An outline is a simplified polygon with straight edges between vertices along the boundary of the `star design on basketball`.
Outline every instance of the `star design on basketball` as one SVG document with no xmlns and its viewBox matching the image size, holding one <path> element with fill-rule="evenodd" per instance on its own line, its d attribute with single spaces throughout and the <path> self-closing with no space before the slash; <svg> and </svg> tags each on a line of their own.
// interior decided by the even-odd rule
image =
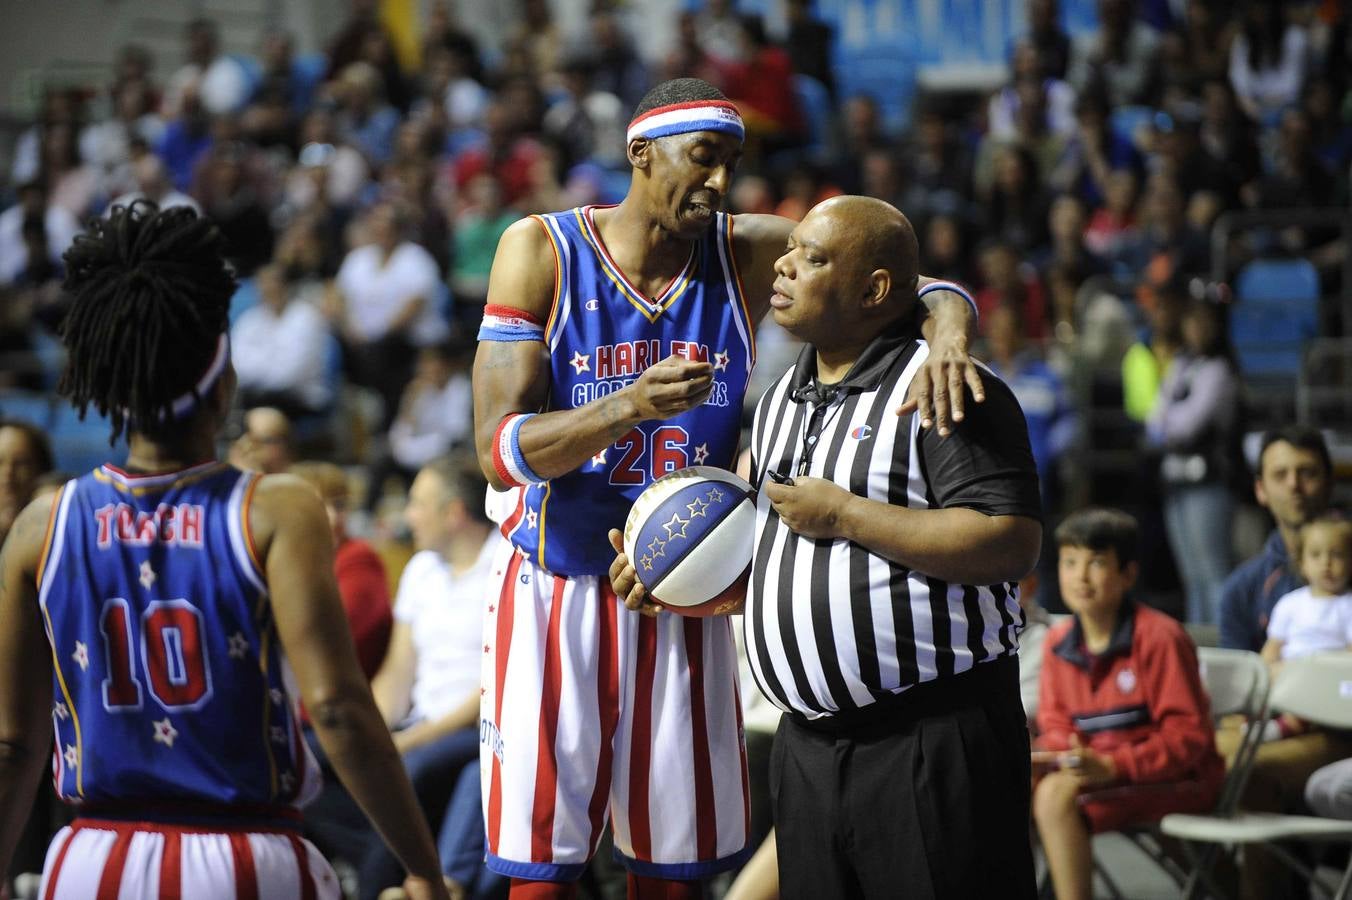
<svg viewBox="0 0 1352 900">
<path fill-rule="evenodd" d="M 54 704 L 53 713 L 57 718 L 63 721 L 69 717 L 69 710 L 64 702 L 59 701 Z"/>
<path fill-rule="evenodd" d="M 152 722 L 154 734 L 153 738 L 155 742 L 163 744 L 172 749 L 178 733 L 168 718 Z"/>
<path fill-rule="evenodd" d="M 700 444 L 695 447 L 694 456 L 694 465 L 702 465 L 707 461 L 709 454 L 707 444 Z"/>
<path fill-rule="evenodd" d="M 87 670 L 89 663 L 89 657 L 87 647 L 85 643 L 80 641 L 76 641 L 72 658 L 75 662 L 83 671 Z"/>
<path fill-rule="evenodd" d="M 659 536 L 655 536 L 647 547 L 647 551 L 653 559 L 660 557 L 665 555 L 664 548 L 667 542 L 662 540 Z"/>
<path fill-rule="evenodd" d="M 678 514 L 673 514 L 672 519 L 661 526 L 667 531 L 668 536 L 668 540 L 673 540 L 677 537 L 686 538 L 685 530 L 690 520 L 680 518 Z"/>
<path fill-rule="evenodd" d="M 575 351 L 570 362 L 574 369 L 576 374 L 580 374 L 585 371 L 590 371 L 590 354 L 582 354 L 578 351 Z"/>
<path fill-rule="evenodd" d="M 289 793 L 293 790 L 295 783 L 295 779 L 291 772 L 282 772 L 279 777 L 279 781 L 282 792 Z"/>
<path fill-rule="evenodd" d="M 711 504 L 721 503 L 725 495 L 722 491 L 717 488 L 711 488 L 705 495 Z"/>
<path fill-rule="evenodd" d="M 279 726 L 270 726 L 270 738 L 273 743 L 282 744 L 286 744 L 286 734 L 284 729 Z"/>
<path fill-rule="evenodd" d="M 723 371 L 727 369 L 730 363 L 730 355 L 724 350 L 720 350 L 715 355 L 714 371 Z"/>
<path fill-rule="evenodd" d="M 646 555 L 641 557 L 639 561 L 645 571 L 652 571 L 653 567 L 653 557 Z"/>
<path fill-rule="evenodd" d="M 65 762 L 67 766 L 73 768 L 78 765 L 79 757 L 78 751 L 74 745 L 67 744 L 63 756 Z"/>
<path fill-rule="evenodd" d="M 148 560 L 142 562 L 139 572 L 139 581 L 146 590 L 149 590 L 157 579 L 157 576 Z"/>
<path fill-rule="evenodd" d="M 269 694 L 271 701 L 274 705 L 282 705 L 284 701 L 284 693 L 279 689 L 273 688 L 269 690 Z"/>
<path fill-rule="evenodd" d="M 247 655 L 250 646 L 247 639 L 241 631 L 238 631 L 229 637 L 228 655 L 233 659 L 244 659 Z"/>
<path fill-rule="evenodd" d="M 591 463 L 599 468 L 606 464 L 606 449 L 603 449 L 591 458 Z"/>
<path fill-rule="evenodd" d="M 702 517 L 707 517 L 706 511 L 709 504 L 698 496 L 692 503 L 686 504 L 692 519 L 697 516 Z"/>
<path fill-rule="evenodd" d="M 536 529 L 538 524 L 538 515 L 536 511 L 531 509 L 526 512 L 526 520 L 529 529 Z"/>
</svg>

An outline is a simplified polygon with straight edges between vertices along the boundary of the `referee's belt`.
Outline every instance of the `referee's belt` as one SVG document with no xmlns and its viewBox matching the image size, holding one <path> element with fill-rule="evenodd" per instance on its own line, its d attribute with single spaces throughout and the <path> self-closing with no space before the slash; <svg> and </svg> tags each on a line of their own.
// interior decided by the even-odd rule
<svg viewBox="0 0 1352 900">
<path fill-rule="evenodd" d="M 899 693 L 886 696 L 866 706 L 832 713 L 813 720 L 794 710 L 786 714 L 795 724 L 811 731 L 838 735 L 883 732 L 905 723 L 951 712 L 960 709 L 981 706 L 1004 693 L 1011 704 L 1020 705 L 1018 659 L 1015 654 L 976 664 L 972 670 L 919 683 Z"/>
</svg>

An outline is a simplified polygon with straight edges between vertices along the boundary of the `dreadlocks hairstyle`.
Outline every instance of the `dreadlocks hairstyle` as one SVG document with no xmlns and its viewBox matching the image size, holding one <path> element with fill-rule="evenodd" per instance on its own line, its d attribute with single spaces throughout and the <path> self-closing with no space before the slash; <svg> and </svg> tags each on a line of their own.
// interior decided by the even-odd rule
<svg viewBox="0 0 1352 900">
<path fill-rule="evenodd" d="M 236 283 L 223 258 L 224 239 L 216 226 L 190 208 L 178 207 L 160 211 L 154 204 L 139 200 L 126 207 L 116 206 L 106 219 L 95 219 L 64 255 L 67 271 L 64 287 L 73 302 L 61 328 L 69 359 L 57 388 L 84 416 L 90 406 L 111 420 L 110 444 L 131 428 L 153 435 L 166 434 L 175 417 L 201 403 L 199 383 L 217 355 L 219 342 L 227 326 L 229 305 Z"/>
<path fill-rule="evenodd" d="M 639 102 L 632 118 L 636 118 L 657 108 L 671 105 L 701 101 L 715 101 L 728 102 L 727 96 L 715 86 L 699 78 L 685 77 L 668 80 L 658 84 L 648 91 Z"/>
</svg>

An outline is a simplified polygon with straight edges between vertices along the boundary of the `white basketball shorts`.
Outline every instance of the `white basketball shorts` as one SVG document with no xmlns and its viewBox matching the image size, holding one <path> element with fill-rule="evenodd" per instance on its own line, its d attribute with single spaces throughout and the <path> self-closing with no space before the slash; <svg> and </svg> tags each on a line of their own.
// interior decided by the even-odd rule
<svg viewBox="0 0 1352 900">
<path fill-rule="evenodd" d="M 579 877 L 597 846 L 608 815 L 612 818 L 616 857 L 636 875 L 693 880 L 737 866 L 748 857 L 749 797 L 732 625 L 728 617 L 700 619 L 664 613 L 653 619 L 625 609 L 604 577 L 561 577 L 539 567 L 506 543 L 494 562 L 494 576 L 502 579 L 501 595 L 486 608 L 481 706 L 481 772 L 490 869 L 508 877 L 565 882 Z"/>
<path fill-rule="evenodd" d="M 201 827 L 94 819 L 80 819 L 58 832 L 47 852 L 39 895 L 42 900 L 223 900 L 339 900 L 341 894 L 336 876 L 319 851 L 297 834 L 283 831 L 213 830 Z"/>
</svg>

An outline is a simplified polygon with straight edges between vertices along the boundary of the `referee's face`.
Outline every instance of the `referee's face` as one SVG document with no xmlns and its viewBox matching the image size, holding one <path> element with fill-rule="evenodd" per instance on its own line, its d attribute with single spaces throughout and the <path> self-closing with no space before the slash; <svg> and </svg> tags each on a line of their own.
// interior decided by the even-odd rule
<svg viewBox="0 0 1352 900">
<path fill-rule="evenodd" d="M 860 280 L 861 266 L 856 255 L 849 251 L 848 224 L 844 219 L 818 207 L 809 212 L 790 235 L 785 253 L 775 263 L 775 279 L 771 304 L 775 321 L 795 336 L 819 347 L 832 343 L 832 334 L 843 337 L 854 332 L 858 311 L 844 301 L 857 281 L 861 294 L 867 286 L 866 280 Z"/>
</svg>

